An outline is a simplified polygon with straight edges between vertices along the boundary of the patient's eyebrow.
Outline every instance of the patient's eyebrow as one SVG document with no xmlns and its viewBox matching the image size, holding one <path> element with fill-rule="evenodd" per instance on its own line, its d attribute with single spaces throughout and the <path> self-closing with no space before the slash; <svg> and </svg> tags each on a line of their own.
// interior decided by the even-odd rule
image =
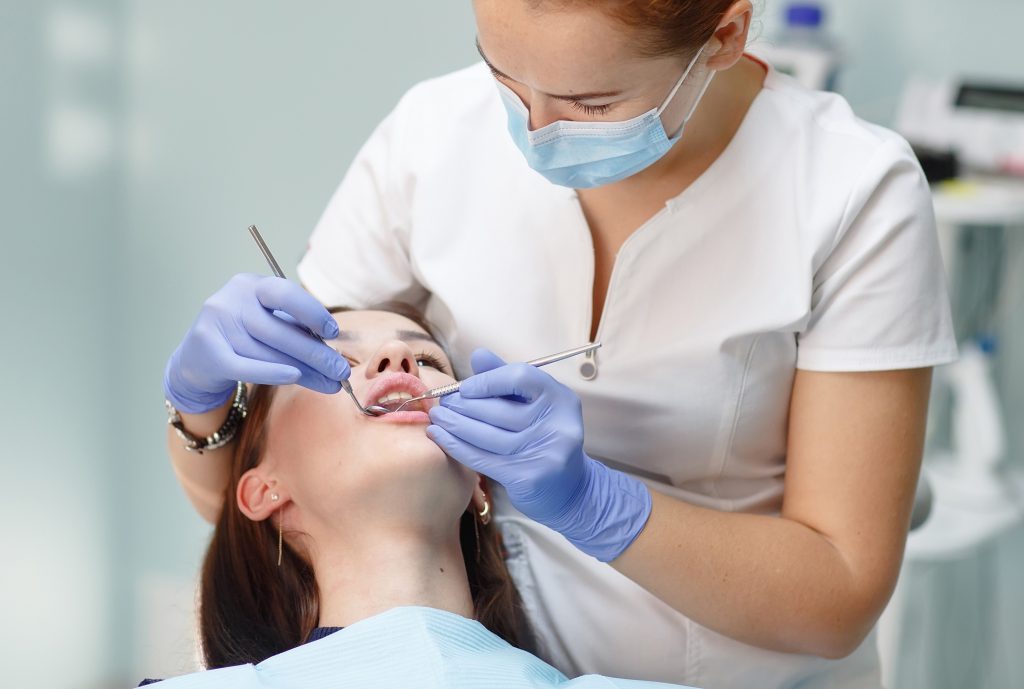
<svg viewBox="0 0 1024 689">
<path fill-rule="evenodd" d="M 396 338 L 400 340 L 408 342 L 413 341 L 424 341 L 434 343 L 434 338 L 422 331 L 400 329 L 395 331 Z M 340 341 L 354 341 L 362 339 L 360 334 L 349 331 L 342 330 L 338 337 L 333 339 Z"/>
<path fill-rule="evenodd" d="M 425 341 L 434 343 L 434 338 L 425 332 L 412 330 L 397 330 L 396 334 L 399 339 L 406 342 L 413 341 Z"/>
</svg>

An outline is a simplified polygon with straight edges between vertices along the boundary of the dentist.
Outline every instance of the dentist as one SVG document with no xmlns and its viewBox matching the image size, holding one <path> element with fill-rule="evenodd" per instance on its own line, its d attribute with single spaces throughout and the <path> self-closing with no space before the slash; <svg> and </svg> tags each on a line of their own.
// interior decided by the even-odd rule
<svg viewBox="0 0 1024 689">
<path fill-rule="evenodd" d="M 808 91 L 744 53 L 753 16 L 750 0 L 474 0 L 482 64 L 415 86 L 368 139 L 327 208 L 297 271 L 305 288 L 273 278 L 238 276 L 211 298 L 168 363 L 164 386 L 176 425 L 198 456 L 171 430 L 168 441 L 176 472 L 199 511 L 211 518 L 220 506 L 246 382 L 292 383 L 335 393 L 349 363 L 273 313 L 282 312 L 329 338 L 338 336 L 321 304 L 359 307 L 395 299 L 418 305 L 448 337 L 457 361 L 472 361 L 461 390 L 432 411 L 428 433 L 450 456 L 500 483 L 494 499 L 510 567 L 545 658 L 567 674 L 596 673 L 722 689 L 791 687 L 874 688 L 881 686 L 872 630 L 897 580 L 921 458 L 932 366 L 953 361 L 956 353 L 927 184 L 907 144 L 898 135 L 859 120 L 839 96 Z M 503 363 L 563 349 L 594 339 L 604 344 L 593 357 L 538 369 Z"/>
</svg>

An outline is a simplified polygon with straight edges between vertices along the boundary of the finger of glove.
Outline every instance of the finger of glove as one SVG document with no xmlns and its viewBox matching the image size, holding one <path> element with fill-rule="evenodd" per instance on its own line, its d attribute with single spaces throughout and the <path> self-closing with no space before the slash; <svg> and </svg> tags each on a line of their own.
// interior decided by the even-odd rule
<svg viewBox="0 0 1024 689">
<path fill-rule="evenodd" d="M 540 405 L 507 398 L 489 398 L 467 399 L 457 392 L 440 398 L 440 405 L 463 416 L 477 420 L 508 431 L 519 432 L 533 425 L 540 415 Z"/>
<path fill-rule="evenodd" d="M 501 467 L 507 465 L 505 458 L 496 456 L 461 440 L 444 429 L 435 425 L 427 426 L 426 433 L 447 455 L 465 466 L 498 482 L 503 484 Z"/>
<path fill-rule="evenodd" d="M 266 277 L 258 281 L 254 291 L 258 300 L 266 309 L 285 312 L 303 326 L 312 330 L 328 340 L 338 337 L 339 331 L 336 321 L 323 305 L 299 285 L 284 278 Z"/>
<path fill-rule="evenodd" d="M 535 367 L 521 363 L 517 363 L 504 366 L 471 376 L 460 384 L 460 393 L 464 398 L 471 399 L 514 396 L 527 401 L 532 401 L 538 398 L 554 380 Z"/>
<path fill-rule="evenodd" d="M 219 376 L 216 381 L 210 381 L 208 377 L 200 375 L 198 387 L 195 380 L 190 380 L 190 373 L 181 366 L 181 347 L 179 346 L 168 360 L 164 373 L 164 389 L 166 397 L 178 411 L 195 414 L 202 413 L 221 407 L 234 391 L 234 382 Z"/>
<path fill-rule="evenodd" d="M 488 349 L 482 348 L 478 348 L 472 353 L 471 358 L 472 371 L 477 374 L 498 368 L 507 364 L 505 361 Z"/>
<path fill-rule="evenodd" d="M 328 378 L 339 381 L 350 376 L 350 367 L 347 361 L 335 350 L 296 327 L 276 317 L 257 304 L 242 311 L 243 326 L 250 337 L 286 355 Z"/>
<path fill-rule="evenodd" d="M 489 453 L 505 456 L 515 454 L 522 446 L 522 436 L 477 420 L 456 413 L 444 407 L 436 407 L 430 410 L 430 418 L 432 423 L 440 427 L 461 440 Z"/>
<path fill-rule="evenodd" d="M 295 367 L 275 361 L 269 361 L 241 356 L 224 342 L 211 347 L 211 363 L 219 369 L 227 379 L 259 384 L 276 385 L 294 384 L 300 377 L 300 371 Z"/>
<path fill-rule="evenodd" d="M 265 382 L 265 384 L 297 384 L 318 392 L 329 394 L 337 393 L 341 388 L 341 384 L 336 380 L 327 377 L 303 363 L 252 338 L 243 346 L 238 348 L 237 354 L 249 361 L 256 361 L 285 366 L 297 372 L 299 375 L 279 383 L 263 381 L 248 381 L 251 382 Z"/>
</svg>

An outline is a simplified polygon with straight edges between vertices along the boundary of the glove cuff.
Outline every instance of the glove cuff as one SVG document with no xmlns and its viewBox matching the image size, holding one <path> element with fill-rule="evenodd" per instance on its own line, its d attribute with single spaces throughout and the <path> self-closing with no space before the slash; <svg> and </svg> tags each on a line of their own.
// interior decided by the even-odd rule
<svg viewBox="0 0 1024 689">
<path fill-rule="evenodd" d="M 641 533 L 651 513 L 652 501 L 648 487 L 637 479 L 623 472 L 612 469 L 600 462 L 584 455 L 588 467 L 584 482 L 576 497 L 557 520 L 558 524 L 547 525 L 560 532 L 577 548 L 603 562 L 611 562 L 624 552 Z"/>
<path fill-rule="evenodd" d="M 235 384 L 223 391 L 211 393 L 198 391 L 188 391 L 188 386 L 181 378 L 178 363 L 178 351 L 176 350 L 168 360 L 164 373 L 164 390 L 166 399 L 177 411 L 192 414 L 199 414 L 218 409 L 227 403 L 232 397 L 235 391 Z"/>
</svg>

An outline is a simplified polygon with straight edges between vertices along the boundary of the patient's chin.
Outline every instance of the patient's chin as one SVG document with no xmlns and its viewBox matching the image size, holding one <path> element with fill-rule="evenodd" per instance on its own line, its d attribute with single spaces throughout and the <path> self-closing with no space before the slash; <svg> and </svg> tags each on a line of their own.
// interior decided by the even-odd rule
<svg viewBox="0 0 1024 689">
<path fill-rule="evenodd" d="M 433 496 L 428 499 L 427 505 L 436 500 L 446 501 L 450 497 L 453 505 L 463 504 L 477 480 L 476 473 L 446 455 L 442 449 L 424 435 L 419 437 L 394 438 L 394 444 L 389 450 L 390 480 L 392 488 L 404 493 L 406 488 L 419 497 Z"/>
</svg>

